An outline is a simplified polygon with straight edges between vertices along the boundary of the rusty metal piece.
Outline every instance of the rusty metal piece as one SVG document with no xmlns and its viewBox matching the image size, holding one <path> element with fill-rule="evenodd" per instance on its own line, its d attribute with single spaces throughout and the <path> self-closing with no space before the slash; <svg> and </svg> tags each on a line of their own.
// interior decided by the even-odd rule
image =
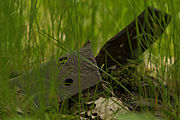
<svg viewBox="0 0 180 120">
<path fill-rule="evenodd" d="M 85 90 L 91 87 L 96 85 L 101 79 L 99 71 L 96 67 L 94 67 L 89 63 L 86 62 L 81 58 L 82 56 L 91 62 L 91 63 L 96 64 L 95 58 L 94 58 L 91 47 L 91 43 L 89 41 L 84 47 L 79 50 L 79 52 L 80 58 L 78 62 L 78 56 L 76 51 L 75 51 L 60 58 L 58 62 L 57 63 L 54 59 L 50 61 L 45 64 L 41 65 L 41 67 L 33 70 L 20 76 L 13 79 L 11 79 L 12 83 L 18 85 L 20 89 L 21 88 L 22 92 L 29 96 L 33 95 L 35 96 L 33 100 L 38 106 L 40 103 L 40 99 L 42 100 L 48 105 L 53 104 L 48 100 L 54 97 L 58 97 L 61 101 L 79 93 L 80 92 Z M 55 88 L 57 92 L 54 94 L 50 93 Z"/>
<path fill-rule="evenodd" d="M 125 28 L 108 41 L 102 48 L 96 58 L 97 64 L 100 68 L 103 64 L 105 64 L 109 67 L 114 65 L 118 62 L 123 65 L 127 64 L 128 63 L 128 59 L 134 59 L 138 57 L 139 56 L 138 51 L 141 54 L 158 38 L 164 31 L 166 27 L 170 21 L 170 15 L 162 12 L 160 10 L 150 7 L 147 8 L 147 9 L 140 14 L 137 18 L 137 20 L 135 20 L 131 23 Z M 138 50 L 139 47 L 141 51 Z M 138 26 L 138 31 L 137 29 Z"/>
</svg>

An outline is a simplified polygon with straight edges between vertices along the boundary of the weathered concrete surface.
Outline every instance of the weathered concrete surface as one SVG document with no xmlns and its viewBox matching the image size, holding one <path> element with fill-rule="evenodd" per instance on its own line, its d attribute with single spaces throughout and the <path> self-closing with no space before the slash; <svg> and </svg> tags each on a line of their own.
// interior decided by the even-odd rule
<svg viewBox="0 0 180 120">
<path fill-rule="evenodd" d="M 97 68 L 86 62 L 81 58 L 82 56 L 91 62 L 91 63 L 96 64 L 95 58 L 94 58 L 91 47 L 91 43 L 89 41 L 84 47 L 80 49 L 79 53 L 80 57 L 78 62 L 78 56 L 76 51 L 75 51 L 60 58 L 58 62 L 55 61 L 57 60 L 52 60 L 29 72 L 15 78 L 11 79 L 11 82 L 13 87 L 17 85 L 21 90 L 21 92 L 28 96 L 34 96 L 33 100 L 38 106 L 40 103 L 40 101 L 44 101 L 47 105 L 53 104 L 51 99 L 57 98 L 61 101 L 74 95 L 97 84 L 101 79 L 99 71 Z M 53 95 L 52 90 L 56 91 Z"/>
<path fill-rule="evenodd" d="M 123 65 L 128 63 L 127 59 L 134 59 L 138 57 L 141 54 L 160 36 L 161 36 L 170 21 L 170 15 L 162 12 L 160 10 L 150 7 L 147 8 L 147 9 L 140 14 L 137 18 L 137 20 L 132 21 L 129 25 L 120 32 L 110 39 L 102 48 L 96 58 L 97 64 L 100 68 L 103 64 L 106 64 L 106 55 L 107 57 L 107 66 L 109 67 L 114 65 L 117 64 L 114 60 L 118 62 Z M 108 51 L 109 55 L 107 53 Z M 137 29 L 138 26 L 138 31 Z"/>
</svg>

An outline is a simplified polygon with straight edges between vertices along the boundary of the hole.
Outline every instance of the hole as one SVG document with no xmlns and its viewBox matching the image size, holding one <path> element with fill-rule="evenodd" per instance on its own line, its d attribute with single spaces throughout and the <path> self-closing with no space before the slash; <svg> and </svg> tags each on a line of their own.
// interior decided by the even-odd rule
<svg viewBox="0 0 180 120">
<path fill-rule="evenodd" d="M 96 113 L 92 113 L 93 116 L 98 116 L 98 114 Z"/>
<path fill-rule="evenodd" d="M 64 81 L 64 85 L 69 86 L 73 83 L 73 80 L 71 79 L 67 79 Z"/>
<path fill-rule="evenodd" d="M 67 57 L 63 57 L 59 59 L 59 64 L 65 64 L 67 61 Z"/>
</svg>

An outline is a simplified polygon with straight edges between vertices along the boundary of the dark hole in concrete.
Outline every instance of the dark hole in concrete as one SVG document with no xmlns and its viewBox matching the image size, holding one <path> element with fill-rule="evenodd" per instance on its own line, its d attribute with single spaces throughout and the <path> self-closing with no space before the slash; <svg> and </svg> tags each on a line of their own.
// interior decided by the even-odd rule
<svg viewBox="0 0 180 120">
<path fill-rule="evenodd" d="M 69 86 L 73 83 L 73 80 L 71 79 L 67 79 L 64 81 L 64 85 Z"/>
<path fill-rule="evenodd" d="M 67 61 L 67 57 L 63 57 L 59 59 L 59 64 L 65 64 Z"/>
<path fill-rule="evenodd" d="M 93 116 L 98 116 L 98 114 L 96 113 L 92 113 Z"/>
</svg>

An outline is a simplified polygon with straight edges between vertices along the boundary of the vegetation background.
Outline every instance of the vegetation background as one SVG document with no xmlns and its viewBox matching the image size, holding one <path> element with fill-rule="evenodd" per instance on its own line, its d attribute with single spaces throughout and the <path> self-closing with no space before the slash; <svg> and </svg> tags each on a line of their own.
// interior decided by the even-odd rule
<svg viewBox="0 0 180 120">
<path fill-rule="evenodd" d="M 152 6 L 170 14 L 172 17 L 171 22 L 162 37 L 158 39 L 156 43 L 145 53 L 148 57 L 148 62 L 149 62 L 156 66 L 154 71 L 156 71 L 156 77 L 159 77 L 163 80 L 167 80 L 170 85 L 171 83 L 171 92 L 176 98 L 174 105 L 178 107 L 172 107 L 170 101 L 170 94 L 167 89 L 164 89 L 163 96 L 164 96 L 163 103 L 168 106 L 169 105 L 166 118 L 179 118 L 180 106 L 178 93 L 180 89 L 180 46 L 180 0 L 0 0 L 0 119 L 17 116 L 16 107 L 17 103 L 15 91 L 12 91 L 9 85 L 9 76 L 16 71 L 26 71 L 46 62 L 52 58 L 57 58 L 62 55 L 68 53 L 62 48 L 66 48 L 72 50 L 76 50 L 82 47 L 85 42 L 91 39 L 94 55 L 96 56 L 103 45 L 113 36 L 125 27 L 141 13 L 148 6 Z M 43 119 L 49 119 L 45 113 L 43 106 L 38 109 L 33 109 L 35 114 L 27 114 L 27 116 Z M 141 69 L 140 73 L 144 73 L 145 70 L 150 68 L 144 64 Z M 28 105 L 28 99 L 23 106 L 25 109 Z M 31 99 L 32 95 L 28 97 Z"/>
</svg>

